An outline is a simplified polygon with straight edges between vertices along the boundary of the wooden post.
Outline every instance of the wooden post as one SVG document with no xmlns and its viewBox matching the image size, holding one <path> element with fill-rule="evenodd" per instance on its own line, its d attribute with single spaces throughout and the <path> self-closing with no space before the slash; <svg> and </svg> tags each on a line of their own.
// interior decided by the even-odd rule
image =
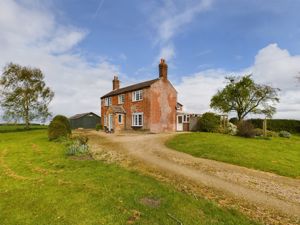
<svg viewBox="0 0 300 225">
<path fill-rule="evenodd" d="M 267 119 L 266 117 L 263 121 L 263 136 L 266 137 L 267 135 Z"/>
</svg>

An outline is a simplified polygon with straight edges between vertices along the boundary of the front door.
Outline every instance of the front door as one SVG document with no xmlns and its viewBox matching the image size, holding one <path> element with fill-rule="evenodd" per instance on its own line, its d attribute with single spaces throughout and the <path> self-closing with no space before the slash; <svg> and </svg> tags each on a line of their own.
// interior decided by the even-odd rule
<svg viewBox="0 0 300 225">
<path fill-rule="evenodd" d="M 111 131 L 113 130 L 113 114 L 109 114 L 108 119 L 108 130 Z"/>
<path fill-rule="evenodd" d="M 183 116 L 181 115 L 177 115 L 177 131 L 183 131 Z"/>
</svg>

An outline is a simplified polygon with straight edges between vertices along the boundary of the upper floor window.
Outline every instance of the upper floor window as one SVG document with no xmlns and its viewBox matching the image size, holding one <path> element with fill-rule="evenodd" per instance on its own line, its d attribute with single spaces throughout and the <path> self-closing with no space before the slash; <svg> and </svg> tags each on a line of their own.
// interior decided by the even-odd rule
<svg viewBox="0 0 300 225">
<path fill-rule="evenodd" d="M 119 96 L 118 94 L 118 104 L 123 104 L 125 101 L 125 95 L 124 94 L 120 94 Z"/>
<path fill-rule="evenodd" d="M 105 97 L 105 106 L 110 106 L 112 104 L 112 100 L 111 97 L 107 97 L 106 99 Z"/>
<path fill-rule="evenodd" d="M 143 125 L 143 113 L 133 113 L 132 116 L 132 126 L 138 127 L 142 127 Z"/>
<path fill-rule="evenodd" d="M 132 94 L 132 101 L 139 101 L 143 99 L 143 91 L 141 90 L 136 90 L 138 91 L 134 91 Z"/>
</svg>

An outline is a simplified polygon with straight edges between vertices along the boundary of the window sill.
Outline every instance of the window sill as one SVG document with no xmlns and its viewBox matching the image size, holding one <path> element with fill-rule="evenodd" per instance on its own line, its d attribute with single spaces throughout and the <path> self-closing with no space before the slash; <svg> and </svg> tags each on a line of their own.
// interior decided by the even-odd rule
<svg viewBox="0 0 300 225">
<path fill-rule="evenodd" d="M 132 102 L 136 102 L 143 101 L 143 99 L 139 100 L 132 100 Z"/>
</svg>

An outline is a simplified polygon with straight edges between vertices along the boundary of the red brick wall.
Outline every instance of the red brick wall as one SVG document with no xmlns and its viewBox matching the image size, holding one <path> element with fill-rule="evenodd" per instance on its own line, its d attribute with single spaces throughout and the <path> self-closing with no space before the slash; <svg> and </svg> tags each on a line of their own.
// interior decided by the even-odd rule
<svg viewBox="0 0 300 225">
<path fill-rule="evenodd" d="M 151 122 L 150 131 L 157 133 L 162 132 L 171 132 L 176 130 L 176 112 L 177 96 L 177 92 L 168 80 L 162 79 L 151 85 Z"/>
<path fill-rule="evenodd" d="M 145 130 L 149 130 L 150 128 L 150 99 L 149 88 L 145 88 L 144 90 L 143 88 L 143 100 L 133 102 L 132 99 L 132 92 L 129 92 L 125 93 L 125 103 L 123 104 L 118 104 L 118 96 L 112 96 L 112 105 L 122 105 L 126 113 L 125 116 L 125 125 L 124 123 L 125 129 L 133 129 L 132 124 L 132 113 L 139 112 L 143 112 L 144 114 L 144 123 L 142 128 L 141 129 Z M 101 102 L 101 117 L 102 123 L 104 126 L 104 116 L 107 112 L 108 106 L 104 106 L 104 99 L 102 99 Z M 141 128 L 136 128 L 139 129 Z"/>
</svg>

